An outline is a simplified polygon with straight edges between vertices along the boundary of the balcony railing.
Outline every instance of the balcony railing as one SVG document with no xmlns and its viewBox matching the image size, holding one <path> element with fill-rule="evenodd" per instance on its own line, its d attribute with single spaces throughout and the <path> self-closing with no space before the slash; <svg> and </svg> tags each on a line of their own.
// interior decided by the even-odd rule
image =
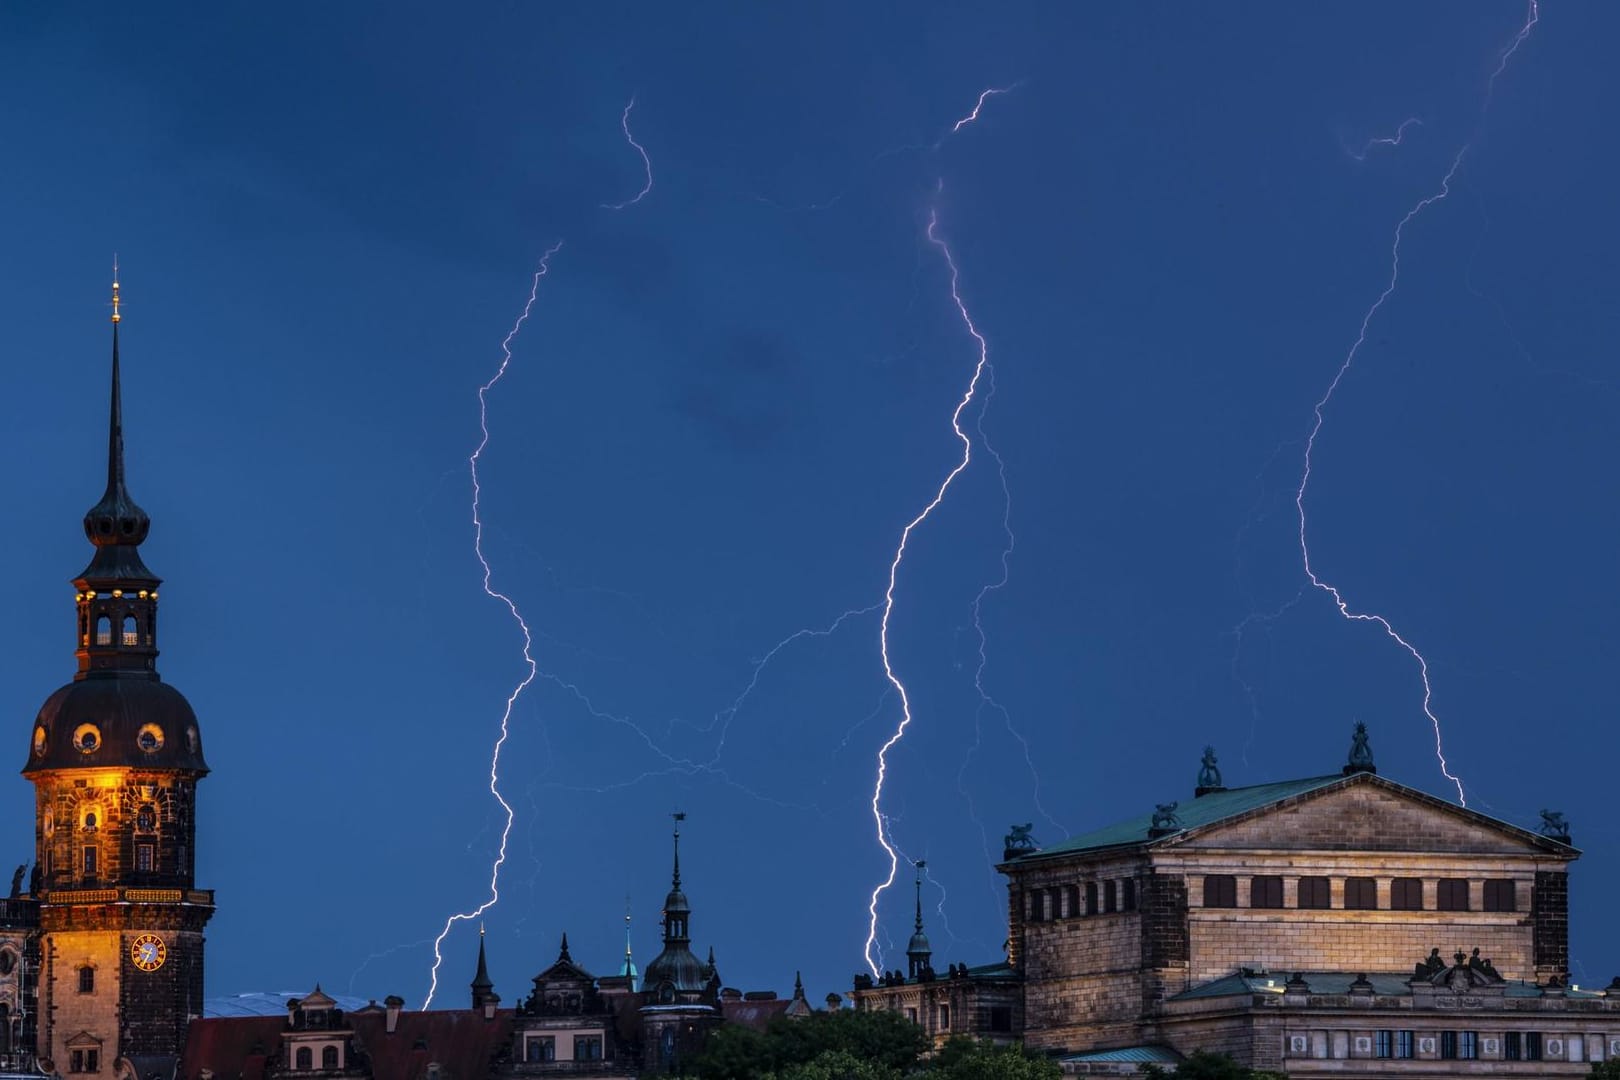
<svg viewBox="0 0 1620 1080">
<path fill-rule="evenodd" d="M 17 898 L 0 898 L 0 928 L 9 929 L 30 929 L 39 927 L 39 901 L 33 899 Z M 1 1063 L 0 1068 L 6 1067 Z"/>
</svg>

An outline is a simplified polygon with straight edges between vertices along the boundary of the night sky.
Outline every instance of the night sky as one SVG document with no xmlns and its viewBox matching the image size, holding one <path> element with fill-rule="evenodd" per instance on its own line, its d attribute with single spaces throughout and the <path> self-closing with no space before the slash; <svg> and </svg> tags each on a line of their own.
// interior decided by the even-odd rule
<svg viewBox="0 0 1620 1080">
<path fill-rule="evenodd" d="M 421 1004 L 443 921 L 484 901 L 503 817 L 486 784 L 505 698 L 525 672 L 516 624 L 479 586 L 467 458 L 480 439 L 477 388 L 495 374 L 542 252 L 562 240 L 490 401 L 481 508 L 494 583 L 528 615 L 541 674 L 515 707 L 500 778 L 517 815 L 487 936 L 496 990 L 514 1002 L 568 932 L 574 957 L 600 974 L 619 963 L 628 894 L 638 964 L 654 956 L 676 808 L 696 946 L 734 987 L 846 991 L 863 962 L 869 892 L 888 872 L 870 810 L 877 751 L 901 717 L 880 664 L 877 609 L 772 647 L 881 602 L 898 538 L 962 455 L 949 421 L 978 359 L 926 227 L 935 212 L 993 367 L 963 417 L 975 458 L 908 544 L 888 634 L 915 720 L 892 754 L 884 807 L 899 848 L 930 863 L 924 901 L 937 964 L 999 960 L 1006 896 L 992 865 L 1009 822 L 1030 822 L 1042 843 L 1192 796 L 1202 746 L 1215 745 L 1229 787 L 1338 771 L 1361 719 L 1383 775 L 1447 798 L 1415 660 L 1373 624 L 1347 622 L 1304 576 L 1294 504 L 1313 412 L 1390 274 L 1393 229 L 1471 143 L 1449 192 L 1405 229 L 1400 279 L 1325 413 L 1306 502 L 1313 565 L 1356 609 L 1381 613 L 1428 658 L 1447 757 L 1473 807 L 1534 829 L 1545 806 L 1568 814 L 1577 846 L 1571 935 L 1577 983 L 1605 983 L 1620 964 L 1603 897 L 1620 888 L 1615 742 L 1617 346 L 1620 7 L 1554 2 L 1485 96 L 1525 4 L 1493 3 L 1020 5 L 1005 13 L 931 5 L 289 5 L 8 10 L 0 19 L 4 559 L 9 579 L 0 692 L 19 769 L 36 708 L 74 670 L 72 576 L 89 559 L 79 520 L 103 489 L 110 260 L 122 260 L 126 437 L 131 490 L 155 522 L 143 555 L 165 580 L 162 672 L 196 707 L 213 773 L 200 790 L 198 883 L 218 890 L 209 937 L 209 993 L 326 989 Z M 32 789 L 19 777 L 0 787 L 4 856 L 32 858 Z M 904 876 L 878 907 L 885 967 L 900 966 L 913 903 Z M 453 930 L 439 1005 L 465 1006 L 478 930 Z M 986 87 L 1012 87 L 950 135 Z M 984 438 L 1003 456 L 1009 507 Z"/>
</svg>

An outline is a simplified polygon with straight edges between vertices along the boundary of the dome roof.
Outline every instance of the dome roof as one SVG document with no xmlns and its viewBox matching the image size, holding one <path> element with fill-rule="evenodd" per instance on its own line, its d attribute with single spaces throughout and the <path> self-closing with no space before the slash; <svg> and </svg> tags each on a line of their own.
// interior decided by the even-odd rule
<svg viewBox="0 0 1620 1080">
<path fill-rule="evenodd" d="M 70 768 L 120 767 L 187 770 L 201 774 L 209 771 L 203 756 L 195 713 L 181 693 L 151 674 L 125 674 L 77 679 L 53 693 L 41 707 L 32 732 L 29 754 L 23 773 Z"/>
<path fill-rule="evenodd" d="M 654 990 L 667 982 L 676 992 L 692 992 L 704 990 L 706 981 L 703 972 L 703 965 L 684 943 L 674 943 L 667 946 L 655 959 L 648 963 L 643 976 L 643 987 L 649 990 Z"/>
<path fill-rule="evenodd" d="M 906 951 L 908 956 L 925 955 L 931 955 L 931 947 L 928 939 L 923 931 L 919 928 L 911 937 Z"/>
</svg>

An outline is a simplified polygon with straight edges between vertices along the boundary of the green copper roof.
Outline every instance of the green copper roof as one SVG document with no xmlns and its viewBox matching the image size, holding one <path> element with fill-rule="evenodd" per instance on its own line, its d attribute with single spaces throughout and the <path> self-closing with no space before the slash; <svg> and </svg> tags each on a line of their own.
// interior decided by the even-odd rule
<svg viewBox="0 0 1620 1080">
<path fill-rule="evenodd" d="M 1299 795 L 1352 779 L 1336 774 L 1219 791 L 1180 802 L 1175 811 L 1176 817 L 1183 829 L 1192 829 L 1235 816 Z M 1149 813 L 1034 851 L 1021 857 L 1021 861 L 1111 847 L 1147 843 L 1154 815 Z M 1177 834 L 1173 833 L 1160 839 L 1169 839 Z"/>
<path fill-rule="evenodd" d="M 1174 1050 L 1166 1046 L 1148 1045 L 1142 1046 L 1095 1051 L 1068 1056 L 1061 1059 L 1064 1063 L 1107 1062 L 1158 1063 L 1179 1063 L 1184 1059 Z"/>
</svg>

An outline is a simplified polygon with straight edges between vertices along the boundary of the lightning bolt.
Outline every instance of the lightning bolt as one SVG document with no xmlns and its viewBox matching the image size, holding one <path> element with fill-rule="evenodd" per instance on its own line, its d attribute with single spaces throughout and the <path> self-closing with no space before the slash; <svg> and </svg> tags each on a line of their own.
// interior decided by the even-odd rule
<svg viewBox="0 0 1620 1080">
<path fill-rule="evenodd" d="M 645 171 L 645 183 L 643 188 L 633 197 L 623 202 L 615 204 L 601 203 L 603 209 L 621 210 L 641 202 L 653 189 L 653 176 L 649 157 L 645 149 L 633 137 L 628 122 L 629 116 L 637 101 L 633 96 L 624 109 L 621 118 L 621 127 L 627 142 L 641 157 Z"/>
<path fill-rule="evenodd" d="M 1024 79 L 1005 87 L 993 87 L 983 90 L 979 96 L 972 110 L 960 119 L 956 121 L 948 134 L 953 135 L 959 132 L 963 128 L 977 121 L 986 102 L 990 97 L 1010 93 L 1023 85 Z M 933 148 L 937 150 L 944 141 L 943 137 Z"/>
<path fill-rule="evenodd" d="M 863 954 L 875 977 L 881 973 L 874 957 L 878 923 L 877 906 L 883 892 L 893 885 L 899 865 L 897 851 L 889 839 L 886 819 L 880 807 L 887 774 L 889 752 L 900 742 L 913 719 L 907 688 L 894 670 L 889 651 L 889 633 L 898 573 L 912 534 L 942 502 L 951 485 L 971 462 L 973 443 L 961 425 L 962 414 L 974 400 L 982 377 L 989 366 L 987 342 L 976 326 L 960 294 L 960 271 L 949 246 L 939 233 L 937 210 L 930 210 L 927 238 L 939 251 L 949 270 L 951 297 L 962 320 L 977 347 L 977 358 L 969 384 L 951 416 L 951 428 L 963 447 L 960 461 L 950 470 L 926 506 L 903 528 L 889 571 L 880 626 L 880 652 L 885 675 L 900 699 L 902 717 L 893 734 L 882 744 L 877 756 L 877 774 L 871 804 L 877 839 L 890 860 L 887 878 L 872 891 L 869 904 L 869 932 Z"/>
<path fill-rule="evenodd" d="M 1404 140 L 1408 128 L 1415 126 L 1422 126 L 1422 120 L 1416 117 L 1411 117 L 1404 120 L 1398 127 L 1394 136 L 1375 137 L 1367 141 L 1359 151 L 1347 149 L 1347 153 L 1357 161 L 1365 161 L 1370 153 L 1378 147 L 1383 146 L 1392 148 L 1400 146 Z"/>
<path fill-rule="evenodd" d="M 544 253 L 532 277 L 531 290 L 522 311 L 501 343 L 502 358 L 495 374 L 477 391 L 481 439 L 468 460 L 472 486 L 472 513 L 475 554 L 482 568 L 482 588 L 487 595 L 505 605 L 524 637 L 522 653 L 527 673 L 508 695 L 500 723 L 499 736 L 494 743 L 490 768 L 489 790 L 502 809 L 505 817 L 497 855 L 491 866 L 490 898 L 471 911 L 450 915 L 433 943 L 434 960 L 430 975 L 430 988 L 423 1005 L 427 1010 L 436 994 L 438 974 L 443 961 L 442 944 L 455 923 L 479 918 L 499 901 L 499 875 L 507 855 L 507 845 L 514 819 L 514 810 L 503 796 L 498 786 L 500 756 L 508 735 L 511 715 L 518 698 L 540 673 L 531 651 L 533 639 L 530 629 L 514 601 L 492 586 L 492 569 L 482 549 L 484 524 L 480 514 L 480 485 L 477 467 L 490 439 L 487 412 L 487 395 L 506 373 L 512 361 L 511 345 L 532 312 L 541 280 L 549 272 L 549 259 L 563 247 L 560 240 Z"/>
<path fill-rule="evenodd" d="M 989 694 L 983 681 L 988 663 L 988 642 L 982 619 L 983 604 L 989 594 L 1003 589 L 1010 581 L 1010 561 L 1017 541 L 1011 526 L 1011 499 L 1004 459 L 989 440 L 983 425 L 996 391 L 994 366 L 986 365 L 985 372 L 987 385 L 983 405 L 979 411 L 975 423 L 980 445 L 994 462 L 1003 499 L 1002 527 L 1006 542 L 1000 557 L 1001 574 L 998 579 L 981 587 L 972 604 L 972 619 L 978 642 L 978 661 L 974 675 L 974 685 L 980 699 L 980 706 L 975 715 L 976 730 L 982 710 L 987 707 L 999 712 L 1008 731 L 1020 745 L 1032 780 L 1032 799 L 1039 813 L 1062 835 L 1068 835 L 1068 830 L 1045 809 L 1040 797 L 1040 777 L 1034 764 L 1028 739 L 1014 724 L 1007 708 Z M 968 766 L 965 760 L 962 773 Z"/>
<path fill-rule="evenodd" d="M 1417 662 L 1423 688 L 1422 711 L 1433 727 L 1436 754 L 1442 774 L 1455 785 L 1461 805 L 1467 805 L 1463 782 L 1450 771 L 1444 751 L 1440 722 L 1432 707 L 1433 692 L 1428 661 L 1382 614 L 1352 611 L 1338 588 L 1318 576 L 1312 564 L 1307 539 L 1307 522 L 1304 504 L 1311 474 L 1316 440 L 1324 424 L 1324 412 L 1366 341 L 1371 322 L 1399 285 L 1401 247 L 1407 226 L 1431 206 L 1450 197 L 1452 182 L 1470 151 L 1473 137 L 1459 149 L 1436 191 L 1414 204 L 1397 224 L 1391 247 L 1391 267 L 1388 282 L 1361 320 L 1357 336 L 1325 392 L 1313 408 L 1314 421 L 1306 441 L 1303 472 L 1294 499 L 1299 525 L 1299 542 L 1305 572 L 1311 585 L 1327 593 L 1345 619 L 1376 624 Z M 1497 67 L 1489 79 L 1480 121 L 1489 105 L 1497 78 L 1503 73 L 1509 60 L 1527 38 L 1539 19 L 1538 0 L 1529 0 L 1527 20 L 1510 43 L 1502 50 Z"/>
</svg>

